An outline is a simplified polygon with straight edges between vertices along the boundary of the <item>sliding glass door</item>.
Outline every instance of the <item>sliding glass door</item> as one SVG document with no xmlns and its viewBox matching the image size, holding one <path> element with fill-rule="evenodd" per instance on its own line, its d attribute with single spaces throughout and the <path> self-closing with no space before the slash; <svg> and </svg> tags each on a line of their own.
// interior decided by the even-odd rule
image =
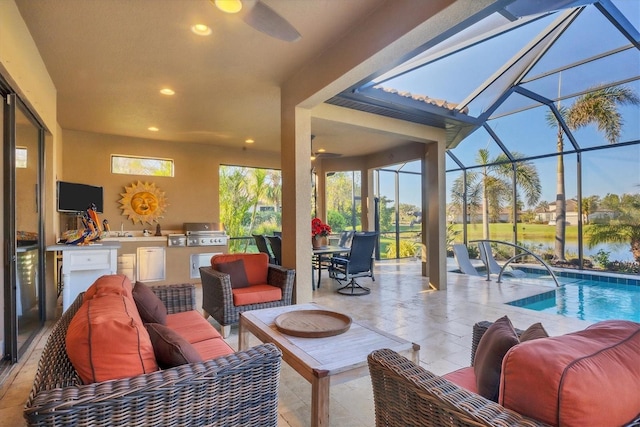
<svg viewBox="0 0 640 427">
<path fill-rule="evenodd" d="M 4 358 L 12 363 L 16 362 L 36 333 L 41 327 L 44 319 L 43 270 L 43 226 L 42 209 L 43 129 L 19 100 L 15 94 L 8 93 L 3 96 L 4 198 L 4 249 L 5 253 L 4 286 Z"/>
</svg>

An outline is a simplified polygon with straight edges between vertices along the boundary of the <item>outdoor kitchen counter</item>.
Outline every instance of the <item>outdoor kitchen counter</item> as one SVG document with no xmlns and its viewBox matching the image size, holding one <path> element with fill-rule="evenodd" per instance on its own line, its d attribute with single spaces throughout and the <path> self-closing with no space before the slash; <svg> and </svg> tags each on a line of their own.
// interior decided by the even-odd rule
<svg viewBox="0 0 640 427">
<path fill-rule="evenodd" d="M 163 236 L 154 236 L 146 237 L 142 236 L 126 237 L 109 237 L 101 240 L 106 243 L 108 242 L 119 243 L 118 256 L 119 258 L 124 255 L 134 256 L 135 258 L 133 271 L 137 279 L 137 256 L 139 248 L 159 248 L 164 251 L 165 259 L 165 279 L 151 282 L 155 285 L 188 283 L 200 283 L 199 266 L 210 264 L 210 259 L 213 254 L 228 252 L 228 245 L 202 246 L 168 246 L 168 235 L 163 234 Z"/>
</svg>

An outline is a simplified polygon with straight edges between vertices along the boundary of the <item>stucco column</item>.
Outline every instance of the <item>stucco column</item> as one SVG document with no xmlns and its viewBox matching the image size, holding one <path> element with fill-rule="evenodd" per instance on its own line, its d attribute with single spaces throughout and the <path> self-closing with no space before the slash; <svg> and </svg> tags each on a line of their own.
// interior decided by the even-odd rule
<svg viewBox="0 0 640 427">
<path fill-rule="evenodd" d="M 283 200 L 282 221 L 282 262 L 283 266 L 296 269 L 296 276 L 293 299 L 294 303 L 301 303 L 310 302 L 312 298 L 312 273 L 311 260 L 312 256 L 311 235 L 311 160 L 311 146 L 309 142 L 311 137 L 311 130 L 310 111 L 303 108 L 283 105 L 281 113 L 282 163 L 282 196 Z"/>
<path fill-rule="evenodd" d="M 429 283 L 434 289 L 445 290 L 447 285 L 446 258 L 446 191 L 445 154 L 446 146 L 444 140 L 426 145 L 424 159 L 422 163 L 422 195 L 423 205 L 422 226 L 425 231 L 423 238 L 423 248 L 422 265 L 423 276 L 429 276 Z"/>
</svg>

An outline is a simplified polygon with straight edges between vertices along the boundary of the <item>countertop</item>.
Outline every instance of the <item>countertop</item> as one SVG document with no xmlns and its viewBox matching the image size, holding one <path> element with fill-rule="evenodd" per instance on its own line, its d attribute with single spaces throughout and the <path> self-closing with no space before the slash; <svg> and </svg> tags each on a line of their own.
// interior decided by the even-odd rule
<svg viewBox="0 0 640 427">
<path fill-rule="evenodd" d="M 47 251 L 54 251 L 77 250 L 96 250 L 105 249 L 109 250 L 113 249 L 117 249 L 121 247 L 120 243 L 116 241 L 104 242 L 104 239 L 99 242 L 87 245 L 74 245 L 58 244 L 45 247 Z"/>
<path fill-rule="evenodd" d="M 118 242 L 122 243 L 127 242 L 166 242 L 168 238 L 167 234 L 162 236 L 151 236 L 147 237 L 141 236 L 136 236 L 114 237 L 108 237 L 100 240 L 102 242 Z"/>
</svg>

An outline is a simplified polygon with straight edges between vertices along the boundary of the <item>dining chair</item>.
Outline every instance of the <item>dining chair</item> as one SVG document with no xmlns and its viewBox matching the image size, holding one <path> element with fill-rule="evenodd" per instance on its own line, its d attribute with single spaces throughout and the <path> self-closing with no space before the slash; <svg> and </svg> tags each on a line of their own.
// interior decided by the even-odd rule
<svg viewBox="0 0 640 427">
<path fill-rule="evenodd" d="M 278 265 L 282 265 L 282 240 L 280 236 L 265 236 L 269 242 L 271 250 L 273 254 L 274 264 Z"/>
<path fill-rule="evenodd" d="M 340 235 L 340 238 L 338 244 L 339 247 L 348 248 L 351 246 L 352 239 L 355 232 L 353 231 L 342 231 Z"/>
<path fill-rule="evenodd" d="M 370 288 L 359 285 L 354 279 L 364 277 L 370 277 L 375 282 L 373 264 L 374 266 L 374 252 L 378 237 L 378 232 L 358 232 L 353 235 L 350 252 L 347 256 L 332 256 L 329 269 L 330 277 L 342 284 L 343 281 L 347 283 L 336 291 L 340 294 L 354 296 L 365 295 L 370 293 Z"/>
<path fill-rule="evenodd" d="M 274 264 L 275 264 L 275 259 L 270 249 L 269 249 L 267 241 L 264 235 L 258 234 L 252 234 L 259 252 L 267 254 L 269 258 L 269 263 Z"/>
</svg>

